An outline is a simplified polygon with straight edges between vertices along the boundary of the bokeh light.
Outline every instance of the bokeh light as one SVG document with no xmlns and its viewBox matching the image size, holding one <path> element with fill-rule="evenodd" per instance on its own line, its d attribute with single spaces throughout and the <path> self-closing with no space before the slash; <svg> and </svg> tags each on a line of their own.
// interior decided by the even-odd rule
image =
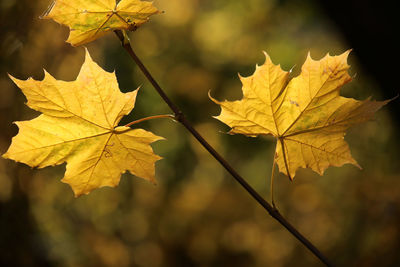
<svg viewBox="0 0 400 267">
<path fill-rule="evenodd" d="M 264 211 L 178 123 L 167 119 L 150 121 L 137 125 L 167 138 L 152 145 L 154 150 L 164 158 L 156 166 L 157 186 L 125 173 L 118 188 L 100 188 L 89 195 L 75 199 L 68 185 L 61 182 L 66 165 L 38 170 L 0 158 L 0 266 L 7 266 L 312 266 L 321 266 L 320 262 Z M 327 53 L 338 54 L 350 48 L 337 27 L 324 15 L 316 1 L 236 0 L 155 0 L 154 4 L 166 13 L 151 17 L 150 21 L 130 35 L 136 52 L 168 94 L 186 114 L 195 127 L 247 180 L 264 197 L 269 198 L 269 178 L 275 144 L 270 137 L 251 138 L 225 134 L 230 129 L 211 117 L 218 114 L 220 108 L 208 99 L 208 91 L 214 98 L 232 100 L 241 98 L 241 86 L 237 73 L 247 76 L 252 74 L 257 63 L 262 64 L 265 51 L 286 70 L 292 69 L 297 74 L 309 50 L 316 60 Z M 376 115 L 376 121 L 352 128 L 346 137 L 353 154 L 364 170 L 348 165 L 338 168 L 330 168 L 322 178 L 309 170 L 301 170 L 292 183 L 283 175 L 277 175 L 275 185 L 277 206 L 285 217 L 339 266 L 396 266 L 400 261 L 400 196 L 399 141 L 390 114 L 384 109 Z M 76 78 L 84 58 L 84 48 L 72 48 L 67 42 L 68 29 L 52 21 L 38 19 L 51 1 L 5 0 L 0 2 L 0 96 L 0 153 L 4 153 L 18 130 L 11 122 L 30 119 L 39 114 L 25 106 L 26 99 L 8 77 L 7 73 L 21 79 L 32 78 L 43 79 L 43 68 L 58 79 L 71 80 Z M 146 116 L 171 113 L 135 65 L 131 62 L 112 33 L 87 46 L 94 60 L 109 72 L 115 70 L 122 92 L 140 88 L 135 109 L 122 123 Z M 381 101 L 382 90 L 372 76 L 366 74 L 356 55 L 350 55 L 351 73 L 358 76 L 342 90 L 344 95 L 363 99 L 370 95 Z"/>
</svg>

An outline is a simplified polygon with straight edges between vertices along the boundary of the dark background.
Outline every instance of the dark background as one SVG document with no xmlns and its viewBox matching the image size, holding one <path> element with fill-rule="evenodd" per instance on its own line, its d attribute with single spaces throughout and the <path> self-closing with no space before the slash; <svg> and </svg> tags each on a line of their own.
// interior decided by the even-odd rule
<svg viewBox="0 0 400 267">
<path fill-rule="evenodd" d="M 60 182 L 66 165 L 38 170 L 0 158 L 0 266 L 321 266 L 320 262 L 263 210 L 195 141 L 179 124 L 166 120 L 145 122 L 139 126 L 168 138 L 153 145 L 156 152 L 165 158 L 156 165 L 157 187 L 129 174 L 124 174 L 118 187 L 98 189 L 89 195 L 75 199 L 69 186 Z M 219 108 L 208 99 L 208 91 L 218 99 L 239 99 L 241 85 L 236 73 L 247 76 L 264 60 L 261 51 L 265 51 L 286 70 L 294 67 L 297 74 L 309 50 L 315 60 L 329 52 L 332 56 L 353 48 L 349 59 L 355 79 L 343 88 L 343 95 L 360 99 L 370 96 L 378 100 L 392 98 L 399 94 L 398 75 L 398 42 L 394 38 L 398 33 L 394 6 L 382 1 L 354 1 L 176 0 L 157 0 L 154 4 L 166 13 L 154 17 L 131 36 L 134 48 L 166 91 L 178 104 L 195 126 L 262 195 L 267 197 L 274 145 L 273 140 L 265 137 L 249 138 L 224 134 L 229 128 L 210 117 L 219 114 Z M 338 168 L 331 168 L 321 177 L 309 170 L 300 170 L 293 183 L 281 174 L 276 179 L 276 203 L 285 216 L 338 266 L 398 266 L 400 262 L 400 179 L 398 130 L 400 121 L 399 102 L 397 98 L 377 114 L 375 121 L 352 128 L 346 137 L 353 155 L 364 170 L 348 165 Z M 83 61 L 84 49 L 72 47 L 63 41 L 68 37 L 68 29 L 52 21 L 38 19 L 51 1 L 1 0 L 0 5 L 0 153 L 4 153 L 18 130 L 13 121 L 32 119 L 39 114 L 24 105 L 26 101 L 22 93 L 7 77 L 7 72 L 20 79 L 31 77 L 43 79 L 43 67 L 58 79 L 74 81 Z M 126 92 L 141 86 L 135 109 L 123 122 L 127 122 L 142 117 L 170 112 L 119 45 L 118 40 L 111 34 L 87 45 L 95 61 L 108 71 L 116 71 L 121 90 Z"/>
</svg>

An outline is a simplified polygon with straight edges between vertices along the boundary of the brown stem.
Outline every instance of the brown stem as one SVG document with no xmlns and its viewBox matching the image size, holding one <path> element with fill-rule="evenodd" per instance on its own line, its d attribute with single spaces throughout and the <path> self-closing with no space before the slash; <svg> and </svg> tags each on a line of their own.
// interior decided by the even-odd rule
<svg viewBox="0 0 400 267">
<path fill-rule="evenodd" d="M 175 119 L 175 116 L 168 114 L 164 115 L 159 115 L 151 116 L 136 120 L 129 123 L 123 126 L 127 127 L 131 127 L 130 126 L 144 121 L 155 119 L 164 118 L 170 118 Z"/>
<path fill-rule="evenodd" d="M 272 206 L 276 209 L 276 207 L 274 199 L 274 182 L 276 161 L 276 153 L 275 155 L 276 147 L 274 151 L 273 164 L 271 173 L 270 184 L 270 193 Z M 276 146 L 277 148 L 278 143 L 277 141 Z"/>
<path fill-rule="evenodd" d="M 121 30 L 116 30 L 115 32 L 121 42 L 122 46 L 131 57 L 161 97 L 175 114 L 175 120 L 179 121 L 199 142 L 233 177 L 267 212 L 283 226 L 305 246 L 327 266 L 333 266 L 327 258 L 306 238 L 283 217 L 276 208 L 272 206 L 252 188 L 220 154 L 197 132 L 181 111 L 169 98 L 134 52 L 129 41 L 126 40 L 126 36 Z"/>
</svg>

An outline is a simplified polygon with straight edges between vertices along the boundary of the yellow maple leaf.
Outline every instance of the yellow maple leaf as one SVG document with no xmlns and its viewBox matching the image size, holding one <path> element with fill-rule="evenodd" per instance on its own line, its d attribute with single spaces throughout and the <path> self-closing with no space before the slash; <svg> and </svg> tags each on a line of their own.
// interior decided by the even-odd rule
<svg viewBox="0 0 400 267">
<path fill-rule="evenodd" d="M 74 46 L 78 46 L 92 41 L 105 35 L 107 32 L 119 29 L 131 30 L 135 29 L 144 23 L 148 21 L 149 17 L 160 12 L 151 2 L 136 0 L 122 0 L 118 2 L 114 0 L 56 0 L 49 7 L 42 18 L 48 19 L 52 19 L 59 23 L 66 25 L 70 28 L 70 34 L 67 42 Z"/>
<path fill-rule="evenodd" d="M 13 139 L 10 147 L 3 157 L 27 164 L 32 167 L 42 168 L 48 166 L 58 165 L 67 162 L 66 171 L 63 181 L 71 186 L 76 196 L 89 193 L 94 189 L 105 186 L 114 187 L 118 185 L 122 173 L 128 170 L 134 175 L 155 182 L 155 162 L 161 158 L 153 153 L 150 143 L 164 138 L 142 129 L 134 129 L 117 125 L 123 116 L 129 114 L 134 107 L 137 91 L 126 93 L 121 93 L 114 73 L 109 73 L 100 68 L 92 59 L 86 49 L 86 57 L 76 81 L 65 81 L 57 80 L 46 72 L 43 81 L 37 81 L 32 79 L 22 80 L 9 76 L 23 92 L 27 98 L 29 107 L 43 113 L 37 117 L 29 121 L 16 122 L 19 132 Z"/>
<path fill-rule="evenodd" d="M 338 56 L 327 55 L 317 62 L 308 56 L 301 70 L 301 74 L 289 81 L 289 73 L 282 70 L 279 65 L 274 65 L 269 57 L 265 52 L 266 60 L 262 66 L 257 66 L 255 73 L 249 77 L 240 77 L 243 85 L 243 99 L 235 101 L 218 101 L 210 97 L 213 101 L 221 106 L 221 114 L 217 118 L 232 128 L 230 133 L 252 136 L 263 135 L 272 135 L 278 140 L 275 158 L 281 172 L 293 179 L 298 168 L 310 168 L 321 175 L 330 166 L 340 166 L 349 163 L 359 166 L 356 161 L 351 155 L 348 145 L 344 140 L 345 130 L 353 125 L 370 119 L 377 110 L 390 101 L 373 101 L 368 100 L 360 101 L 340 96 L 340 87 L 352 80 L 347 71 L 350 67 L 347 63 L 347 58 L 350 50 Z"/>
</svg>

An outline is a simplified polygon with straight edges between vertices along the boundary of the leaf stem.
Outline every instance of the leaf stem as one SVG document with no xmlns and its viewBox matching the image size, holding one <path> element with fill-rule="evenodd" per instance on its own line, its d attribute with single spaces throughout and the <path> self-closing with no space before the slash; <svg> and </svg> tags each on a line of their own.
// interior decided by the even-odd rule
<svg viewBox="0 0 400 267">
<path fill-rule="evenodd" d="M 164 118 L 168 118 L 175 119 L 175 116 L 170 114 L 167 114 L 163 115 L 159 115 L 151 116 L 139 119 L 131 122 L 123 126 L 126 127 L 130 127 L 132 125 L 143 122 L 144 121 L 152 120 L 155 119 Z"/>
<path fill-rule="evenodd" d="M 137 56 L 130 45 L 124 37 L 124 35 L 120 30 L 116 30 L 115 33 L 121 42 L 122 46 L 131 57 L 164 101 L 175 114 L 175 119 L 183 125 L 198 141 L 233 177 L 267 212 L 283 226 L 306 247 L 327 266 L 333 266 L 327 258 L 306 238 L 283 217 L 276 208 L 272 206 L 247 183 L 244 178 L 240 176 L 234 168 L 194 129 L 194 128 L 182 112 L 170 99 L 149 72 L 142 62 Z"/>
<path fill-rule="evenodd" d="M 276 149 L 275 147 L 274 153 L 272 169 L 270 183 L 270 189 L 271 201 L 273 208 L 277 209 L 274 201 L 274 178 L 276 162 L 276 157 L 275 153 Z"/>
</svg>

